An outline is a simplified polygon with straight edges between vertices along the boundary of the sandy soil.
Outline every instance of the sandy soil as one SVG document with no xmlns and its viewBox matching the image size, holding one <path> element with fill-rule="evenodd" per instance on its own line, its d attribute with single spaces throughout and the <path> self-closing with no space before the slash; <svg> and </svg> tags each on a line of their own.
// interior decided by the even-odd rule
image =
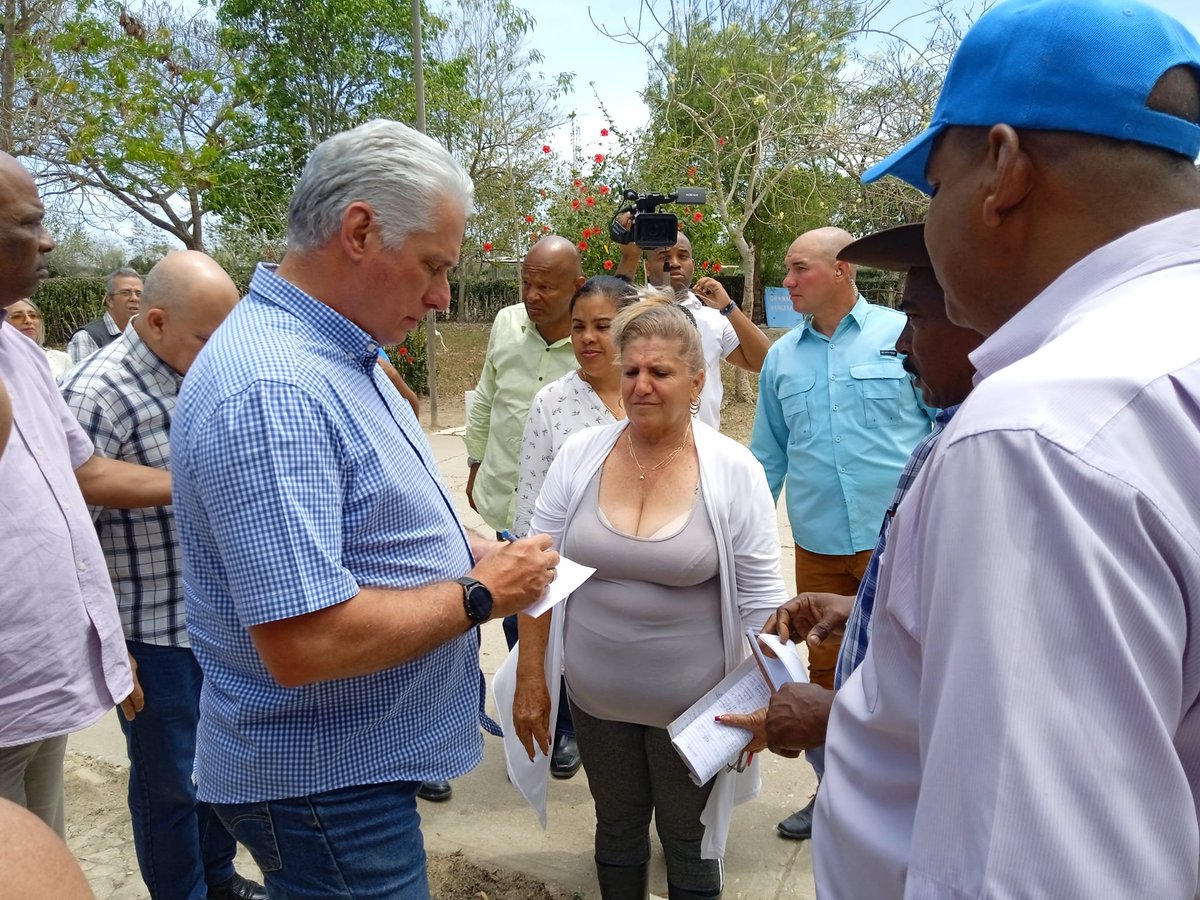
<svg viewBox="0 0 1200 900">
<path fill-rule="evenodd" d="M 126 799 L 127 775 L 124 769 L 69 750 L 65 768 L 69 846 L 79 862 L 98 900 L 145 900 L 149 897 L 138 872 Z M 550 890 L 542 883 L 526 876 L 472 864 L 460 853 L 443 856 L 430 856 L 428 868 L 432 897 L 436 900 L 569 900 L 568 895 Z M 249 877 L 260 877 L 252 859 L 244 849 L 240 849 L 237 864 L 239 871 Z"/>
</svg>

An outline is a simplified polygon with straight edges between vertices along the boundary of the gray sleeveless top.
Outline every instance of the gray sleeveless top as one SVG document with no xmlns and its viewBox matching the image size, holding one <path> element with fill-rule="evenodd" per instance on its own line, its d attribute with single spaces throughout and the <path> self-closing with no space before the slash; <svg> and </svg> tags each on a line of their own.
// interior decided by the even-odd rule
<svg viewBox="0 0 1200 900">
<path fill-rule="evenodd" d="M 614 529 L 598 509 L 599 470 L 588 484 L 584 497 L 565 532 L 571 558 L 598 571 L 567 600 L 564 630 L 564 668 L 570 699 L 593 717 L 664 728 L 725 675 L 716 538 L 699 491 L 682 527 L 668 528 L 668 535 L 641 539 Z"/>
</svg>

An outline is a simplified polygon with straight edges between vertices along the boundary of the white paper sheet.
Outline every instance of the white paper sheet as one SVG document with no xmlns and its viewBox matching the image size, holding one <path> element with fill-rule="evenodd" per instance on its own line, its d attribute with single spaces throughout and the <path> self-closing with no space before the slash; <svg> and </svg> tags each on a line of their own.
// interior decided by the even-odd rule
<svg viewBox="0 0 1200 900">
<path fill-rule="evenodd" d="M 594 574 L 595 569 L 574 562 L 565 557 L 560 557 L 555 579 L 547 588 L 540 599 L 523 611 L 527 615 L 538 618 L 563 600 Z"/>
</svg>

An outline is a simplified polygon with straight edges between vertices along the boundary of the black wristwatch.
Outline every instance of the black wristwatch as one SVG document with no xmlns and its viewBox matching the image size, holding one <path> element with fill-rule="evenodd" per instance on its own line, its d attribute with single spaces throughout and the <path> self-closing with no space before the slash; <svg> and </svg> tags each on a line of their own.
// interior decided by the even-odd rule
<svg viewBox="0 0 1200 900">
<path fill-rule="evenodd" d="M 465 613 L 472 623 L 476 625 L 482 624 L 491 618 L 493 609 L 493 598 L 488 588 L 478 580 L 465 576 L 454 580 L 463 587 L 463 605 Z"/>
</svg>

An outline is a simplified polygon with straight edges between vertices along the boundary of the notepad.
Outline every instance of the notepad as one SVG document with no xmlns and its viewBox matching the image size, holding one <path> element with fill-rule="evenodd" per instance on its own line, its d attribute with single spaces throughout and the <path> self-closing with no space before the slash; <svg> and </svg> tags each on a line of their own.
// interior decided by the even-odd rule
<svg viewBox="0 0 1200 900">
<path fill-rule="evenodd" d="M 791 641 L 784 644 L 775 635 L 758 635 L 748 628 L 746 634 L 752 653 L 745 660 L 668 726 L 671 742 L 687 767 L 691 778 L 697 785 L 702 785 L 736 761 L 742 749 L 752 737 L 750 731 L 714 722 L 715 716 L 730 713 L 751 713 L 768 705 L 772 693 L 785 683 L 807 680 L 804 664 Z M 762 652 L 764 643 L 775 656 Z"/>
</svg>

